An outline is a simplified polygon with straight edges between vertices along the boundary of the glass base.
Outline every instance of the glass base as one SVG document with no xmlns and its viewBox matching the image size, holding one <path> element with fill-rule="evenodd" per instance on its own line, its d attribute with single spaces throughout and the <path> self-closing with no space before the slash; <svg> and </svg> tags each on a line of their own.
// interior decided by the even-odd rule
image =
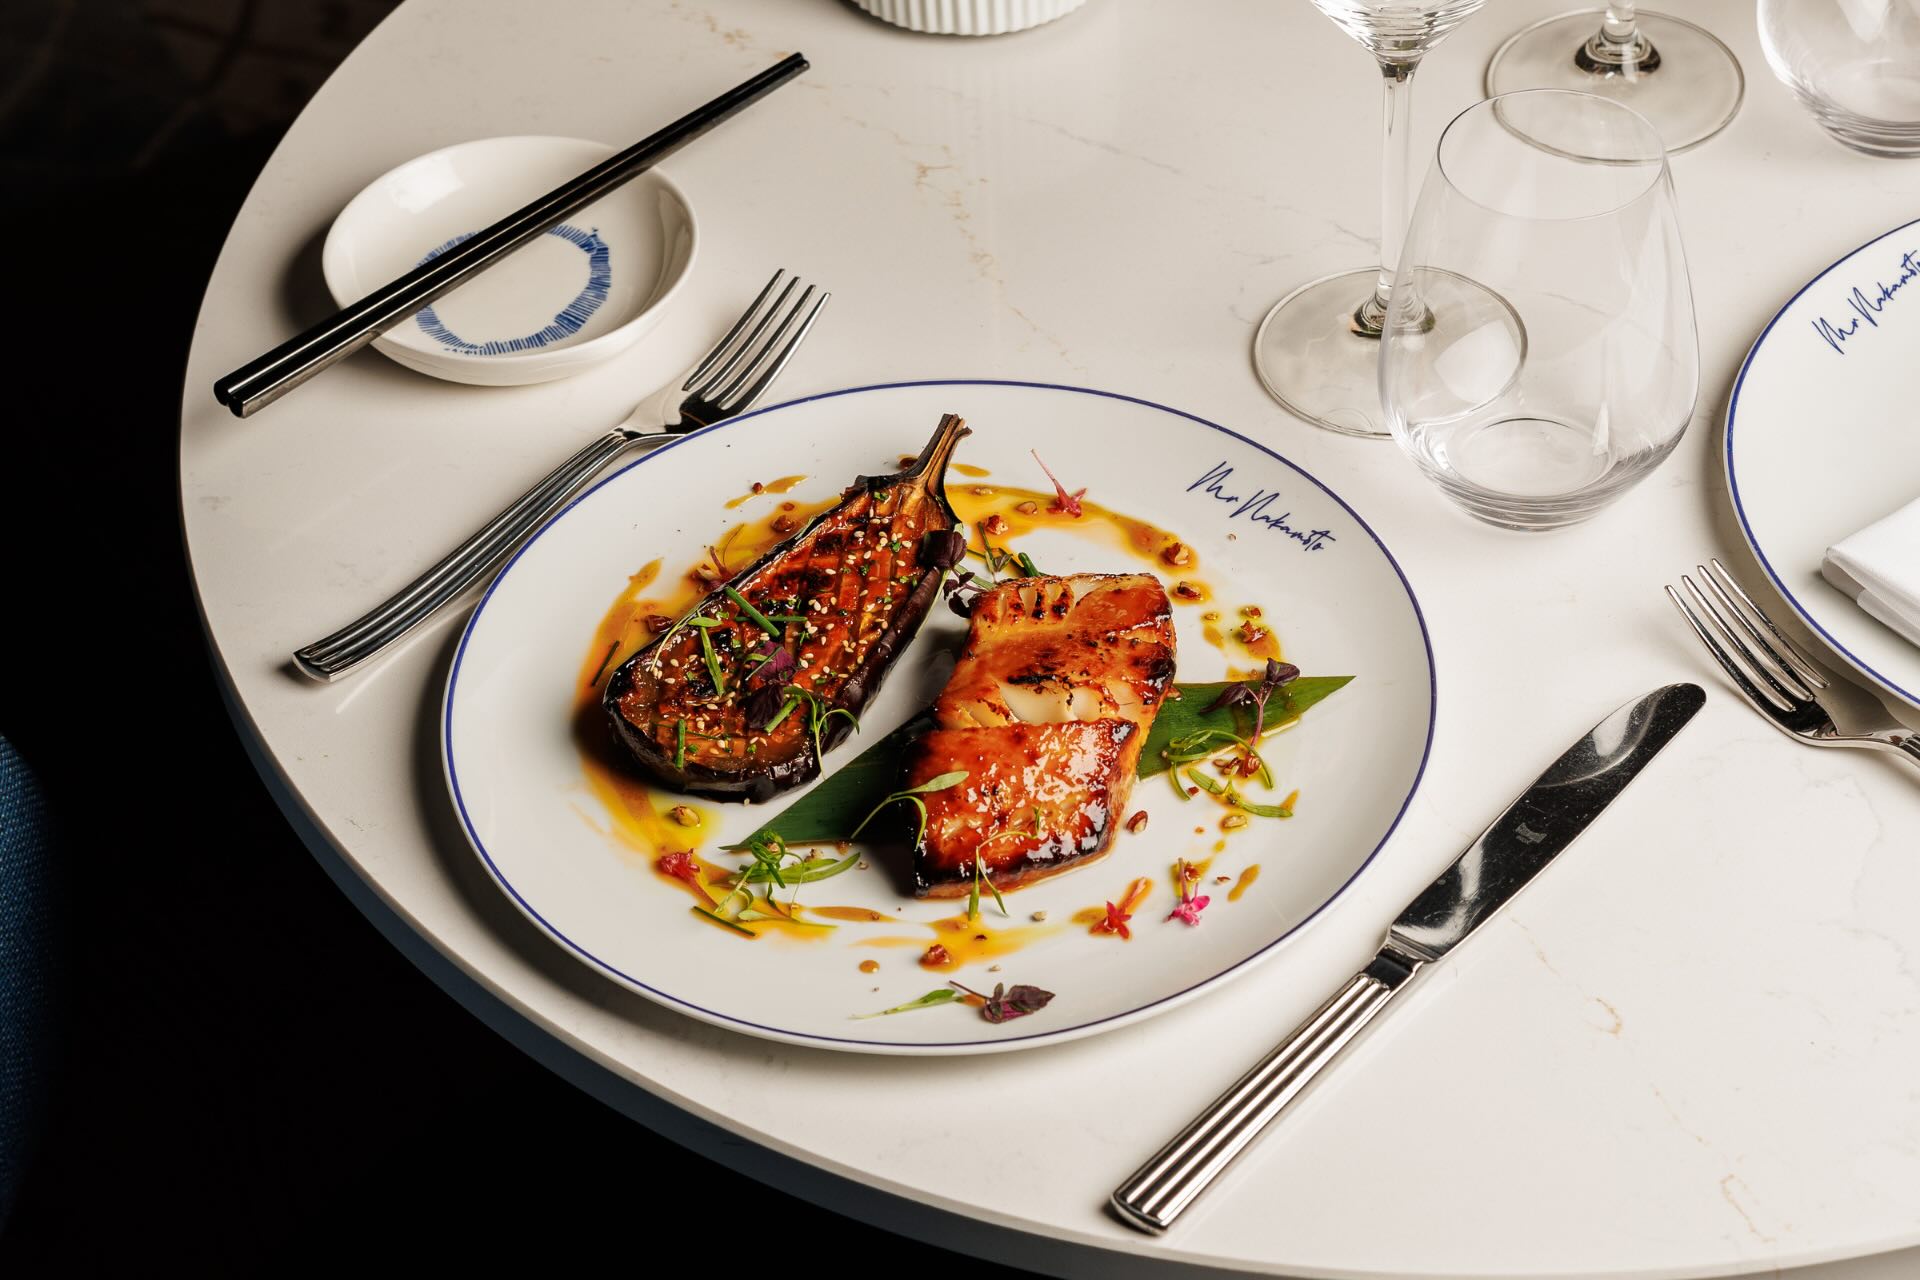
<svg viewBox="0 0 1920 1280">
<path fill-rule="evenodd" d="M 1637 111 L 1650 121 L 1671 153 L 1687 150 L 1714 136 L 1735 117 L 1744 95 L 1744 75 L 1737 60 L 1724 44 L 1706 30 L 1678 18 L 1642 11 L 1637 15 L 1638 30 L 1654 51 L 1648 63 L 1609 66 L 1582 56 L 1600 29 L 1603 13 L 1597 9 L 1566 14 L 1542 21 L 1517 33 L 1497 51 L 1487 69 L 1485 85 L 1488 96 L 1534 88 L 1570 89 L 1600 95 Z"/>
<path fill-rule="evenodd" d="M 1266 389 L 1290 412 L 1320 427 L 1351 436 L 1384 439 L 1390 435 L 1381 405 L 1378 384 L 1379 337 L 1360 335 L 1353 324 L 1355 313 L 1373 294 L 1380 270 L 1375 267 L 1341 273 L 1311 282 L 1280 300 L 1267 314 L 1256 333 L 1253 346 L 1254 367 Z"/>
</svg>

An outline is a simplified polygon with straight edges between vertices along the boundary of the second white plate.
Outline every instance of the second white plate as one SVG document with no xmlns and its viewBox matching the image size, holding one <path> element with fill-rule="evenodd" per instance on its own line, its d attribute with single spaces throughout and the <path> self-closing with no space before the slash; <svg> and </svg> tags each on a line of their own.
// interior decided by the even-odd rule
<svg viewBox="0 0 1920 1280">
<path fill-rule="evenodd" d="M 1855 250 L 1813 279 L 1780 310 L 1755 343 L 1742 368 L 1729 406 L 1725 436 L 1725 462 L 1735 514 L 1757 559 L 1787 602 L 1830 647 L 1880 688 L 1920 708 L 1920 650 L 1866 613 L 1820 575 L 1825 548 L 1920 496 L 1920 431 L 1914 424 L 1913 368 L 1920 346 L 1920 219 Z"/>
<path fill-rule="evenodd" d="M 857 389 L 767 409 L 684 438 L 609 477 L 544 528 L 506 567 L 468 624 L 449 680 L 442 727 L 449 787 L 472 845 L 508 896 L 560 946 L 629 988 L 697 1018 L 783 1041 L 868 1052 L 955 1053 L 1028 1047 L 1120 1026 L 1187 1000 L 1268 957 L 1362 873 L 1400 819 L 1424 769 L 1437 695 L 1425 621 L 1398 566 L 1359 515 L 1317 481 L 1262 445 L 1197 417 L 1122 396 L 1031 383 L 935 382 Z M 571 725 L 583 661 L 602 616 L 640 566 L 659 557 L 670 574 L 693 564 L 728 524 L 770 515 L 776 495 L 723 509 L 756 482 L 804 474 L 791 499 L 829 499 L 858 474 L 888 471 L 923 444 L 943 411 L 964 415 L 972 429 L 958 460 L 989 475 L 952 474 L 948 485 L 1045 485 L 1030 449 L 1091 501 L 1153 521 L 1193 547 L 1216 598 L 1177 609 L 1181 681 L 1220 680 L 1227 660 L 1206 638 L 1208 608 L 1233 627 L 1240 605 L 1259 603 L 1291 660 L 1309 674 L 1356 677 L 1267 751 L 1282 788 L 1301 792 L 1293 819 L 1256 819 L 1218 850 L 1220 807 L 1177 799 L 1162 777 L 1140 782 L 1133 806 L 1151 814 L 1145 831 L 1121 834 L 1107 859 L 1006 897 L 1010 918 L 987 901 L 980 924 L 997 934 L 1025 930 L 1025 945 L 945 974 L 920 967 L 920 954 L 964 903 L 915 901 L 884 864 L 805 887 L 801 902 L 872 910 L 882 922 L 845 921 L 817 937 L 737 937 L 691 913 L 689 896 L 654 870 L 658 852 L 623 839 L 588 783 Z M 835 769 L 932 699 L 944 672 L 932 658 L 965 624 L 938 608 L 864 715 L 860 734 L 828 756 Z M 1027 983 L 1056 993 L 1048 1009 L 997 1025 L 962 1004 L 859 1020 L 943 986 L 949 976 L 976 989 Z M 1116 543 L 1041 529 L 1018 542 L 1050 573 L 1138 571 L 1141 563 Z M 760 807 L 704 805 L 701 856 L 730 865 L 720 846 L 744 837 L 788 800 Z M 1155 884 L 1132 920 L 1132 940 L 1092 935 L 1075 914 L 1120 898 L 1135 876 Z M 1212 859 L 1199 890 L 1213 899 L 1196 927 L 1171 919 L 1173 863 Z M 1239 898 L 1229 891 L 1255 863 L 1262 869 Z"/>
</svg>

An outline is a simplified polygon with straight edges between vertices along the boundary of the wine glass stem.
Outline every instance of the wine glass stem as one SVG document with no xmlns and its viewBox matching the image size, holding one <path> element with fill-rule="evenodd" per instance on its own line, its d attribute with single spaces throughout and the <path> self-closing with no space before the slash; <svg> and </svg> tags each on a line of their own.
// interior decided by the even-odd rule
<svg viewBox="0 0 1920 1280">
<path fill-rule="evenodd" d="M 1413 78 L 1419 61 L 1380 61 L 1384 88 L 1381 186 L 1382 200 L 1380 267 L 1373 293 L 1357 310 L 1353 318 L 1354 331 L 1364 336 L 1378 337 L 1382 331 L 1393 286 L 1397 258 L 1407 227 L 1407 200 L 1411 161 L 1411 113 Z"/>
<path fill-rule="evenodd" d="M 1576 51 L 1575 62 L 1583 71 L 1604 76 L 1620 74 L 1640 75 L 1656 70 L 1660 56 L 1638 27 L 1636 4 L 1605 5 L 1599 30 Z"/>
</svg>

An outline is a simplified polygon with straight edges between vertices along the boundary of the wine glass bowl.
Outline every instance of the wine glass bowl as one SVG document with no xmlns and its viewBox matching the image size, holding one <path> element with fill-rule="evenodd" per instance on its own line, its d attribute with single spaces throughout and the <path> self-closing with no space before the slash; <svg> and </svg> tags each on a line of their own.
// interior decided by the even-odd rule
<svg viewBox="0 0 1920 1280">
<path fill-rule="evenodd" d="M 1867 154 L 1895 158 L 1920 157 L 1920 9 L 1902 3 L 1877 8 L 1844 5 L 1835 0 L 1759 0 L 1758 13 L 1762 49 L 1771 69 L 1830 135 L 1845 145 Z"/>
<path fill-rule="evenodd" d="M 1697 400 L 1699 373 L 1694 314 L 1664 145 L 1653 127 L 1631 110 L 1592 95 L 1553 89 L 1504 95 L 1469 108 L 1447 126 L 1409 228 L 1382 339 L 1379 392 L 1393 436 L 1424 474 L 1469 515 L 1506 528 L 1543 531 L 1586 519 L 1647 476 L 1677 445 Z"/>
</svg>

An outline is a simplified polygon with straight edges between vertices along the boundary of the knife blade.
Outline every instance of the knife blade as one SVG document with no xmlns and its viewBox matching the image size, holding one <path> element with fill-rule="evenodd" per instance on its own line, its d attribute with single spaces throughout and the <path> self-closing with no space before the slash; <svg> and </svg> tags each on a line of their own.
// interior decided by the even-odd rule
<svg viewBox="0 0 1920 1280">
<path fill-rule="evenodd" d="M 1151 1234 L 1162 1233 L 1388 1004 L 1425 967 L 1440 960 L 1485 923 L 1575 839 L 1702 707 L 1705 694 L 1697 684 L 1666 685 L 1614 711 L 1568 749 L 1394 920 L 1374 960 L 1113 1193 L 1110 1204 L 1124 1223 Z"/>
</svg>

